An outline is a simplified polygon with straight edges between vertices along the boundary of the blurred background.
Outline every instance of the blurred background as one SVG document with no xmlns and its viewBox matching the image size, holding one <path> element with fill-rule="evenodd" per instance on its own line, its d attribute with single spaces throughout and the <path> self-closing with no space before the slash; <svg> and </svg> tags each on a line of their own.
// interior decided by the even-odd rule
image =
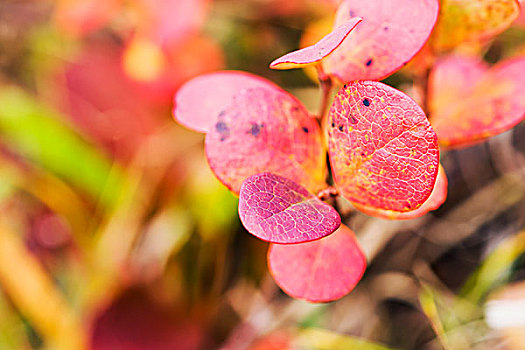
<svg viewBox="0 0 525 350">
<path fill-rule="evenodd" d="M 301 70 L 269 71 L 268 62 L 308 41 L 308 33 L 333 17 L 337 0 L 0 0 L 0 349 L 269 349 L 525 349 L 525 254 L 525 124 L 481 144 L 455 151 L 442 151 L 441 158 L 449 180 L 449 197 L 440 209 L 415 220 L 389 222 L 352 211 L 343 214 L 344 222 L 355 231 L 370 263 L 363 279 L 353 292 L 337 302 L 318 305 L 292 299 L 279 290 L 265 267 L 267 244 L 244 232 L 237 215 L 237 198 L 216 180 L 204 160 L 203 135 L 179 127 L 171 118 L 173 96 L 180 84 L 197 75 L 221 69 L 239 69 L 262 75 L 295 94 L 312 112 L 317 110 L 321 95 L 315 81 Z M 525 49 L 525 29 L 522 18 L 482 48 L 483 57 L 490 64 Z M 414 95 L 414 73 L 409 67 L 388 78 L 386 82 Z"/>
</svg>

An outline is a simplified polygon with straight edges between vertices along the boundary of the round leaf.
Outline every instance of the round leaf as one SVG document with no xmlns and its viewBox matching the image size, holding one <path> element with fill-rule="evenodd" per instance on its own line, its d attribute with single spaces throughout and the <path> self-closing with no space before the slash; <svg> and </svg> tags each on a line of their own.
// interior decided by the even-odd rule
<svg viewBox="0 0 525 350">
<path fill-rule="evenodd" d="M 248 177 L 257 173 L 270 172 L 293 179 L 314 193 L 325 186 L 325 150 L 322 143 L 320 130 L 315 120 L 310 116 L 301 103 L 288 93 L 281 90 L 257 88 L 242 91 L 234 97 L 232 104 L 221 113 L 212 128 L 206 136 L 205 144 L 206 152 L 210 166 L 218 178 L 233 192 L 238 193 L 242 182 Z"/>
<path fill-rule="evenodd" d="M 341 222 L 339 215 L 330 205 L 324 203 L 301 186 L 289 179 L 271 173 L 262 173 L 251 176 L 243 182 L 240 193 L 239 204 L 239 216 L 245 228 L 255 236 L 264 240 L 276 243 L 297 243 L 315 240 L 330 234 L 340 226 Z"/>
<path fill-rule="evenodd" d="M 173 114 L 174 117 L 179 123 L 192 130 L 206 133 L 211 129 L 216 122 L 218 115 L 227 107 L 232 103 L 234 95 L 246 89 L 261 87 L 282 91 L 278 86 L 269 81 L 255 75 L 238 71 L 222 71 L 199 76 L 187 82 L 180 88 L 175 96 Z"/>
<path fill-rule="evenodd" d="M 490 38 L 500 33 L 504 30 L 518 17 L 520 10 L 519 4 L 517 0 L 442 0 L 440 14 L 438 22 L 432 38 L 432 46 L 437 50 L 444 50 L 451 49 L 465 42 Z"/>
<path fill-rule="evenodd" d="M 438 135 L 439 141 L 443 146 L 462 146 L 481 141 L 488 137 L 502 132 L 514 126 L 525 117 L 525 76 L 525 57 L 511 59 L 504 61 L 488 70 L 478 59 L 463 57 L 450 57 L 436 64 L 429 78 L 429 104 L 432 124 Z"/>
<path fill-rule="evenodd" d="M 342 225 L 337 231 L 329 236 L 313 242 L 289 245 L 271 244 L 268 253 L 268 264 L 270 272 L 278 285 L 288 294 L 293 297 L 313 302 L 326 302 L 338 299 L 350 292 L 361 278 L 366 268 L 366 259 L 353 233 L 348 227 Z"/>
<path fill-rule="evenodd" d="M 456 105 L 471 95 L 475 85 L 484 75 L 487 71 L 489 67 L 485 62 L 479 59 L 459 56 L 448 56 L 447 58 L 437 62 L 430 74 L 429 81 L 429 108 L 432 115 L 436 110 L 452 109 L 457 107 Z"/>
<path fill-rule="evenodd" d="M 369 207 L 355 203 L 354 206 L 360 211 L 368 215 L 391 220 L 403 220 L 414 219 L 422 216 L 429 212 L 438 208 L 445 202 L 447 195 L 447 191 L 448 181 L 443 167 L 440 164 L 437 177 L 433 191 L 429 197 L 420 207 L 415 210 L 406 212 L 400 212 L 378 209 Z"/>
<path fill-rule="evenodd" d="M 329 153 L 335 181 L 344 196 L 352 202 L 374 208 L 402 212 L 416 209 L 428 198 L 434 186 L 439 164 L 439 152 L 437 144 L 437 138 L 421 108 L 411 99 L 400 91 L 379 82 L 358 81 L 347 85 L 339 91 L 330 110 L 328 126 L 329 132 Z"/>
<path fill-rule="evenodd" d="M 429 37 L 437 18 L 439 5 L 437 0 L 402 0 L 398 1 L 384 0 L 347 0 L 342 3 L 337 12 L 335 25 L 337 26 L 351 18 L 357 16 L 362 17 L 363 21 L 355 29 L 352 33 L 323 63 L 324 70 L 344 83 L 355 80 L 379 80 L 393 73 L 409 61 L 421 48 Z"/>
<path fill-rule="evenodd" d="M 330 54 L 339 46 L 348 35 L 362 20 L 362 18 L 352 18 L 339 26 L 315 44 L 296 51 L 291 52 L 275 60 L 270 64 L 270 68 L 275 69 L 285 69 L 298 68 L 316 63 Z"/>
</svg>

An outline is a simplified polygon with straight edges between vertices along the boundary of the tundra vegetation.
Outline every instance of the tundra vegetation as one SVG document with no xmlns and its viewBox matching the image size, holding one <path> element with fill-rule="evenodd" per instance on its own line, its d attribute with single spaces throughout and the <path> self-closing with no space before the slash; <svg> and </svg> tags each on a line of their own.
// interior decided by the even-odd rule
<svg viewBox="0 0 525 350">
<path fill-rule="evenodd" d="M 0 348 L 13 349 L 468 349 L 525 349 L 524 219 L 525 119 L 525 19 L 519 0 L 128 0 L 0 1 L 0 258 Z"/>
</svg>

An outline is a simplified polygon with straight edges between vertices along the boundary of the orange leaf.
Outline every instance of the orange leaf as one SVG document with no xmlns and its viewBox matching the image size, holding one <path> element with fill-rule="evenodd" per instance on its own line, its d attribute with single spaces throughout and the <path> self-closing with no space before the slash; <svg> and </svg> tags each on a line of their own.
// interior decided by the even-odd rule
<svg viewBox="0 0 525 350">
<path fill-rule="evenodd" d="M 439 19 L 432 37 L 432 45 L 437 50 L 446 50 L 451 49 L 465 42 L 471 42 L 490 38 L 500 33 L 504 30 L 518 17 L 520 10 L 519 4 L 517 0 L 442 0 Z"/>
</svg>

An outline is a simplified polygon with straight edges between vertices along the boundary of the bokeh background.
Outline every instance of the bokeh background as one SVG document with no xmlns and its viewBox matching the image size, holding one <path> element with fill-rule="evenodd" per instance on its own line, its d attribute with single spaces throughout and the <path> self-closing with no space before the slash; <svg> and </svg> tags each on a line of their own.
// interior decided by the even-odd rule
<svg viewBox="0 0 525 350">
<path fill-rule="evenodd" d="M 469 148 L 442 152 L 441 158 L 449 180 L 449 198 L 439 210 L 412 221 L 391 221 L 373 218 L 352 210 L 342 213 L 345 223 L 355 231 L 370 264 L 357 289 L 337 302 L 314 304 L 292 299 L 279 290 L 265 267 L 267 244 L 244 232 L 237 215 L 237 199 L 210 173 L 203 153 L 203 135 L 179 127 L 171 117 L 173 95 L 181 84 L 196 75 L 221 69 L 244 70 L 264 76 L 296 95 L 313 112 L 319 107 L 320 93 L 316 83 L 303 70 L 271 71 L 267 65 L 275 58 L 298 47 L 315 28 L 333 17 L 337 0 L 0 0 L 0 349 L 132 349 L 136 350 L 181 349 L 525 349 L 525 301 L 525 210 L 525 124 Z M 483 46 L 482 55 L 491 64 L 525 49 L 525 27 L 521 18 L 507 30 Z M 385 82 L 414 95 L 414 74 L 408 68 L 389 77 Z"/>
</svg>

